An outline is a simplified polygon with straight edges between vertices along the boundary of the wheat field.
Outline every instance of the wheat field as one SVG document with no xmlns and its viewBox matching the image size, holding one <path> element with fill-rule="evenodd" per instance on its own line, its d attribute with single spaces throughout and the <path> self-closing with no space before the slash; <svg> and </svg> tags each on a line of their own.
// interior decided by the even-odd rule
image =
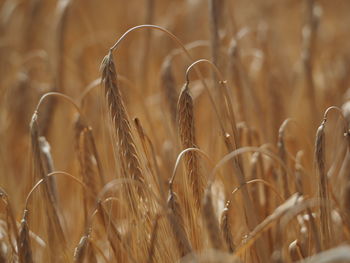
<svg viewBox="0 0 350 263">
<path fill-rule="evenodd" d="M 130 262 L 134 263 L 171 262 L 258 262 L 350 262 L 350 15 L 350 2 L 345 0 L 206 0 L 99 0 L 0 0 L 0 262 Z"/>
</svg>

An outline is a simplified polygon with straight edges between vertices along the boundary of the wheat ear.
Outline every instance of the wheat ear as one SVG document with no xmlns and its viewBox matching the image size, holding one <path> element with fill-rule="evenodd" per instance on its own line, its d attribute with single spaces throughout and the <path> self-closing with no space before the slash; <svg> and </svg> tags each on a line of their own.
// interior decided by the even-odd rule
<svg viewBox="0 0 350 263">
<path fill-rule="evenodd" d="M 220 229 L 230 253 L 233 253 L 235 249 L 235 247 L 233 239 L 231 230 L 230 219 L 229 210 L 231 202 L 229 201 L 227 201 L 227 202 L 221 216 Z"/>
<path fill-rule="evenodd" d="M 187 81 L 180 94 L 177 107 L 178 117 L 178 124 L 180 140 L 183 148 L 185 149 L 190 148 L 196 148 L 195 127 L 194 122 L 193 100 L 189 90 L 189 84 Z M 203 184 L 201 176 L 199 170 L 198 157 L 196 152 L 190 151 L 184 156 L 185 160 L 186 169 L 189 181 L 193 190 L 194 197 L 198 206 L 199 206 L 202 198 L 203 190 Z"/>
<path fill-rule="evenodd" d="M 59 211 L 54 198 L 52 190 L 50 187 L 49 181 L 47 177 L 47 174 L 44 167 L 42 154 L 40 150 L 37 117 L 37 112 L 35 112 L 33 116 L 30 124 L 31 138 L 31 142 L 33 154 L 33 159 L 35 171 L 37 178 L 45 181 L 43 194 L 44 196 L 44 202 L 46 210 L 48 217 L 48 233 L 54 231 L 54 235 L 49 234 L 49 245 L 51 252 L 51 259 L 55 261 L 57 258 L 57 253 L 53 252 L 58 250 L 59 247 L 65 251 L 61 255 L 68 256 L 65 254 L 66 242 L 65 236 L 60 222 L 60 216 Z M 58 242 L 59 246 L 57 246 Z"/>
<path fill-rule="evenodd" d="M 167 206 L 169 210 L 168 215 L 168 219 L 177 244 L 178 250 L 181 257 L 182 257 L 192 252 L 192 248 L 186 232 L 184 226 L 184 222 L 181 213 L 181 209 L 178 200 L 177 195 L 170 188 L 169 198 L 168 196 Z"/>
<path fill-rule="evenodd" d="M 315 157 L 317 169 L 318 187 L 318 198 L 323 205 L 320 206 L 320 224 L 319 224 L 321 236 L 322 249 L 329 248 L 331 240 L 331 227 L 330 200 L 328 184 L 327 175 L 325 168 L 325 134 L 324 130 L 325 126 L 325 119 L 319 127 L 316 134 L 315 151 Z"/>
<path fill-rule="evenodd" d="M 31 263 L 33 262 L 31 246 L 30 241 L 29 232 L 29 228 L 27 222 L 27 218 L 28 210 L 25 210 L 21 222 L 21 224 L 19 232 L 19 238 L 17 242 L 18 246 L 18 252 L 19 262 L 22 263 Z"/>
<path fill-rule="evenodd" d="M 144 179 L 138 155 L 132 135 L 130 123 L 128 117 L 117 82 L 117 75 L 111 50 L 105 58 L 104 58 L 101 66 L 102 74 L 102 80 L 104 84 L 106 97 L 111 117 L 114 125 L 117 138 L 117 145 L 119 149 L 123 173 L 127 178 L 131 178 L 143 184 Z M 135 214 L 138 214 L 137 204 L 134 189 L 128 185 L 127 188 L 127 195 Z M 143 193 L 142 188 L 137 185 L 137 191 L 141 196 Z"/>
</svg>

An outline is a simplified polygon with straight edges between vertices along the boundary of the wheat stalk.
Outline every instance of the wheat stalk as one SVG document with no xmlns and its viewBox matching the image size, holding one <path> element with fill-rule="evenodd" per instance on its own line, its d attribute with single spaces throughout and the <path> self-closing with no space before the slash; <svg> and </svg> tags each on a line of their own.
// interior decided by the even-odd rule
<svg viewBox="0 0 350 263">
<path fill-rule="evenodd" d="M 174 125 L 175 125 L 176 121 L 177 111 L 177 99 L 178 95 L 176 90 L 175 81 L 172 71 L 171 63 L 171 59 L 167 58 L 162 65 L 161 74 L 162 85 L 161 86 L 163 90 L 164 96 L 167 102 L 169 109 L 171 119 Z"/>
</svg>

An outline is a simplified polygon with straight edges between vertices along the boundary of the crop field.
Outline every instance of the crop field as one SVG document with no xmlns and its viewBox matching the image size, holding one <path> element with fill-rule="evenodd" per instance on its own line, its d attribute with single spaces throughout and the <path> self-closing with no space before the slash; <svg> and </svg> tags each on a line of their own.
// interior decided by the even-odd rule
<svg viewBox="0 0 350 263">
<path fill-rule="evenodd" d="M 99 262 L 152 263 L 162 262 L 199 263 L 291 263 L 350 262 L 350 0 L 13 0 L 0 0 L 0 262 L 95 263 Z"/>
</svg>

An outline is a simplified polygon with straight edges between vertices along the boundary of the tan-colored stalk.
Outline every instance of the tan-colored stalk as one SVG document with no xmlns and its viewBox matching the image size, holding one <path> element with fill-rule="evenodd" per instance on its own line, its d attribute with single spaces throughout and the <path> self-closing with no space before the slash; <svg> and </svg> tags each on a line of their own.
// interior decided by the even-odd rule
<svg viewBox="0 0 350 263">
<path fill-rule="evenodd" d="M 231 72 L 232 80 L 233 85 L 236 98 L 234 102 L 237 104 L 237 108 L 238 120 L 241 121 L 247 121 L 246 113 L 246 109 L 244 106 L 245 99 L 244 94 L 244 87 L 242 78 L 240 70 L 241 70 L 242 66 L 240 63 L 238 44 L 236 40 L 233 40 L 230 45 L 229 52 L 229 68 Z"/>
<path fill-rule="evenodd" d="M 224 2 L 226 1 L 220 0 L 209 0 L 210 23 L 211 35 L 211 47 L 213 62 L 216 65 L 220 68 L 222 67 L 223 62 L 221 57 L 220 56 L 220 52 L 221 42 L 219 34 L 220 27 L 224 21 Z"/>
<path fill-rule="evenodd" d="M 317 32 L 321 14 L 319 8 L 315 3 L 315 0 L 305 0 L 307 10 L 306 17 L 306 23 L 303 28 L 302 35 L 303 35 L 302 44 L 302 54 L 301 58 L 306 81 L 306 97 L 308 98 L 311 112 L 318 112 L 316 101 L 314 75 L 314 70 L 315 56 L 317 40 Z"/>
<path fill-rule="evenodd" d="M 161 86 L 163 90 L 164 96 L 167 102 L 170 114 L 171 120 L 175 126 L 176 120 L 177 105 L 177 101 L 178 95 L 176 89 L 176 85 L 174 77 L 172 71 L 171 62 L 171 58 L 167 58 L 162 65 L 161 74 L 161 78 L 162 84 Z"/>
</svg>

